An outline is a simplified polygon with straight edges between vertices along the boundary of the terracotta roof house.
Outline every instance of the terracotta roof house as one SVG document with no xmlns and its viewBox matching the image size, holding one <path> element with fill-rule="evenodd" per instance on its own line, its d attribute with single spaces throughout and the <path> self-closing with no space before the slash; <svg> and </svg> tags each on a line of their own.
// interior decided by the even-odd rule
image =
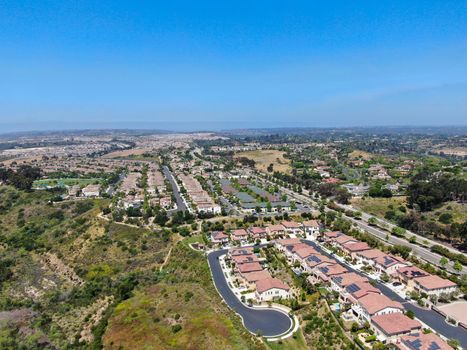
<svg viewBox="0 0 467 350">
<path fill-rule="evenodd" d="M 238 271 L 243 274 L 244 273 L 259 271 L 263 270 L 262 269 L 262 266 L 257 262 L 252 262 L 250 263 L 245 263 L 241 264 L 236 267 L 237 271 Z"/>
<path fill-rule="evenodd" d="M 307 271 L 307 272 L 311 272 L 311 270 L 317 267 L 322 264 L 327 264 L 327 265 L 331 264 L 335 264 L 335 261 L 322 254 L 318 253 L 316 253 L 311 255 L 306 258 L 304 264 L 302 264 L 303 269 Z"/>
<path fill-rule="evenodd" d="M 271 276 L 269 272 L 265 270 L 260 270 L 262 271 L 257 271 L 253 272 L 245 273 L 240 274 L 244 282 L 248 287 L 249 288 L 256 288 L 256 283 L 260 280 L 271 278 Z"/>
<path fill-rule="evenodd" d="M 397 270 L 396 274 L 400 276 L 405 280 L 411 280 L 415 278 L 424 277 L 429 275 L 429 273 L 423 270 L 416 266 L 405 266 Z"/>
<path fill-rule="evenodd" d="M 246 263 L 259 262 L 259 261 L 258 257 L 254 254 L 250 254 L 246 255 L 240 255 L 234 256 L 232 257 L 232 261 L 237 265 L 243 264 Z"/>
<path fill-rule="evenodd" d="M 366 263 L 372 265 L 374 264 L 374 259 L 381 257 L 386 255 L 387 254 L 377 249 L 370 249 L 368 250 L 367 250 L 356 252 L 356 258 L 362 263 Z"/>
<path fill-rule="evenodd" d="M 403 350 L 452 350 L 451 346 L 437 335 L 435 333 L 431 333 L 425 334 L 420 332 L 416 333 L 407 335 L 401 337 L 399 347 Z"/>
<path fill-rule="evenodd" d="M 358 282 L 363 282 L 368 281 L 368 279 L 354 272 L 347 272 L 341 274 L 332 276 L 331 279 L 331 285 L 334 290 L 341 291 L 347 287 L 349 285 Z"/>
<path fill-rule="evenodd" d="M 350 236 L 343 234 L 335 238 L 331 239 L 333 245 L 338 247 L 341 248 L 342 248 L 344 244 L 350 242 L 356 243 L 359 241 L 354 238 Z"/>
<path fill-rule="evenodd" d="M 323 236 L 326 242 L 327 241 L 328 241 L 336 238 L 343 234 L 342 232 L 338 231 L 331 231 L 329 232 L 325 232 L 324 231 Z"/>
<path fill-rule="evenodd" d="M 414 288 L 419 291 L 425 293 L 429 295 L 434 295 L 439 296 L 442 294 L 451 294 L 457 292 L 457 284 L 449 280 L 440 277 L 436 275 L 427 275 L 429 276 L 419 277 L 414 279 L 415 286 Z"/>
<path fill-rule="evenodd" d="M 229 249 L 228 254 L 230 257 L 241 255 L 248 255 L 253 253 L 253 248 L 251 247 L 242 247 L 238 248 L 233 248 Z"/>
<path fill-rule="evenodd" d="M 266 229 L 262 227 L 250 227 L 248 230 L 248 231 L 253 238 L 254 239 L 258 239 L 265 238 L 267 234 Z"/>
<path fill-rule="evenodd" d="M 256 282 L 256 294 L 257 300 L 261 301 L 265 301 L 272 300 L 280 298 L 284 299 L 290 297 L 289 291 L 290 289 L 288 285 L 284 283 L 280 280 L 275 278 L 266 278 L 268 279 L 263 279 Z"/>
<path fill-rule="evenodd" d="M 342 296 L 344 300 L 349 302 L 356 303 L 358 299 L 370 293 L 380 294 L 381 292 L 379 289 L 371 285 L 368 280 L 366 281 L 358 281 L 350 284 L 345 287 L 345 291 Z"/>
<path fill-rule="evenodd" d="M 314 270 L 312 274 L 315 276 L 316 280 L 319 280 L 325 282 L 331 281 L 330 280 L 332 276 L 344 273 L 348 271 L 346 268 L 341 265 L 336 263 L 336 264 L 324 266 L 319 266 L 318 268 Z"/>
<path fill-rule="evenodd" d="M 306 247 L 300 247 L 299 249 L 295 249 L 294 252 L 294 256 L 296 259 L 297 260 L 302 261 L 306 259 L 308 257 L 313 254 L 316 254 L 317 252 L 315 249 L 310 246 L 307 245 Z"/>
<path fill-rule="evenodd" d="M 402 267 L 407 266 L 408 264 L 405 260 L 399 257 L 394 256 L 390 255 L 383 255 L 385 256 L 375 258 L 374 261 L 374 265 L 377 271 L 381 273 L 385 273 L 389 275 L 393 274 L 394 272 Z"/>
<path fill-rule="evenodd" d="M 227 243 L 229 240 L 229 236 L 222 231 L 215 231 L 211 233 L 211 241 L 214 243 Z"/>
<path fill-rule="evenodd" d="M 274 244 L 277 249 L 282 252 L 284 252 L 287 248 L 288 246 L 293 245 L 299 244 L 301 243 L 300 239 L 296 238 L 286 238 L 288 239 L 283 239 L 275 240 Z"/>
<path fill-rule="evenodd" d="M 429 276 L 430 274 L 427 272 L 415 266 L 404 266 L 395 271 L 392 275 L 393 278 L 397 279 L 401 282 L 405 284 L 408 291 L 410 291 L 414 290 L 415 284 L 415 279 L 421 277 Z"/>
<path fill-rule="evenodd" d="M 231 233 L 232 240 L 237 241 L 246 241 L 248 238 L 248 234 L 246 230 L 242 229 L 235 229 L 237 230 L 233 230 Z"/>
<path fill-rule="evenodd" d="M 382 341 L 387 341 L 391 342 L 395 340 L 399 337 L 403 335 L 409 334 L 421 330 L 422 324 L 418 321 L 410 318 L 402 313 L 389 313 L 391 314 L 376 315 L 371 318 L 372 325 L 376 333 L 378 339 Z"/>
<path fill-rule="evenodd" d="M 285 233 L 285 229 L 282 225 L 278 224 L 269 224 L 266 226 L 266 230 L 269 235 L 273 237 L 275 237 L 279 235 L 283 235 Z"/>
<path fill-rule="evenodd" d="M 302 226 L 300 223 L 293 221 L 284 221 L 281 223 L 285 230 L 287 234 L 293 234 L 298 235 L 303 234 Z"/>
<path fill-rule="evenodd" d="M 319 225 L 320 226 L 318 221 L 316 220 L 305 220 L 307 221 L 303 221 L 302 224 L 305 227 L 318 227 L 319 229 Z"/>
<path fill-rule="evenodd" d="M 352 304 L 352 308 L 356 313 L 359 317 L 369 322 L 371 317 L 376 315 L 392 313 L 399 312 L 403 312 L 404 309 L 401 303 L 392 300 L 382 294 L 370 293 L 358 299 L 356 304 Z"/>
<path fill-rule="evenodd" d="M 362 251 L 369 250 L 370 248 L 366 242 L 348 242 L 344 244 L 343 243 L 342 249 L 345 253 L 350 254 L 352 258 L 356 258 L 356 253 Z"/>
</svg>

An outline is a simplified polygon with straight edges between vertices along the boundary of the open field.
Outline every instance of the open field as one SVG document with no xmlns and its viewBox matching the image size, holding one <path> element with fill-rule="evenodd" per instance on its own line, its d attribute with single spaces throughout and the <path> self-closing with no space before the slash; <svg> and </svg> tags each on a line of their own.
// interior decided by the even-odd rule
<svg viewBox="0 0 467 350">
<path fill-rule="evenodd" d="M 104 155 L 103 158 L 122 158 L 127 157 L 133 155 L 141 155 L 143 154 L 151 151 L 152 150 L 148 148 L 144 148 L 142 149 L 135 149 L 123 150 L 111 152 L 107 154 Z"/>
<path fill-rule="evenodd" d="M 270 164 L 273 164 L 273 171 L 277 171 L 286 173 L 290 173 L 291 169 L 290 160 L 284 157 L 285 152 L 276 150 L 257 150 L 255 151 L 249 151 L 236 153 L 234 157 L 245 157 L 255 161 L 255 166 L 259 171 L 267 172 L 267 169 Z"/>
<path fill-rule="evenodd" d="M 180 242 L 174 247 L 167 265 L 157 274 L 153 285 L 138 290 L 134 296 L 118 305 L 110 319 L 104 338 L 104 349 L 265 349 L 265 345 L 248 333 L 237 316 L 223 303 L 212 282 L 208 265 L 204 254 L 191 250 L 184 242 Z"/>
<path fill-rule="evenodd" d="M 358 208 L 367 213 L 379 217 L 384 218 L 386 211 L 391 210 L 390 205 L 396 210 L 400 205 L 405 206 L 406 202 L 406 196 L 400 196 L 402 197 L 382 198 L 373 198 L 369 197 L 361 198 L 356 198 L 352 199 L 351 204 L 356 208 Z"/>
<path fill-rule="evenodd" d="M 359 159 L 359 158 L 364 160 L 368 160 L 372 158 L 372 154 L 371 154 L 367 152 L 358 150 L 354 150 L 349 154 L 349 158 L 354 159 Z"/>
<path fill-rule="evenodd" d="M 454 156 L 459 157 L 463 157 L 467 156 L 467 147 L 454 147 L 452 148 L 441 148 L 433 149 L 432 152 L 438 154 L 442 154 Z"/>
<path fill-rule="evenodd" d="M 467 206 L 464 202 L 464 204 L 456 202 L 447 202 L 438 208 L 436 208 L 432 211 L 424 214 L 430 218 L 436 219 L 442 214 L 447 213 L 452 215 L 452 222 L 462 223 L 467 221 Z"/>
<path fill-rule="evenodd" d="M 398 207 L 406 205 L 406 197 L 402 196 L 401 197 L 383 198 L 373 198 L 369 197 L 361 198 L 354 198 L 351 202 L 354 207 L 377 217 L 384 218 L 386 211 L 393 209 L 397 211 Z M 446 213 L 452 215 L 452 222 L 462 223 L 467 220 L 467 205 L 456 202 L 447 202 L 429 212 L 423 212 L 422 214 L 429 219 L 438 222 L 439 216 Z"/>
<path fill-rule="evenodd" d="M 38 191 L 24 192 L 8 186 L 0 186 L 0 221 L 2 244 L 0 248 L 0 261 L 6 272 L 7 280 L 0 282 L 0 307 L 4 310 L 20 310 L 35 304 L 37 317 L 48 321 L 39 325 L 30 317 L 23 319 L 22 326 L 28 333 L 18 338 L 13 330 L 11 334 L 5 330 L 0 340 L 1 345 L 11 342 L 15 346 L 2 348 L 40 348 L 34 345 L 38 338 L 51 344 L 49 348 L 63 349 L 69 348 L 82 336 L 86 343 L 79 348 L 99 348 L 102 331 L 109 313 L 113 310 L 112 301 L 124 299 L 133 287 L 135 276 L 151 275 L 158 270 L 172 245 L 171 237 L 158 232 L 153 232 L 116 223 L 109 223 L 97 217 L 103 207 L 108 206 L 108 200 L 95 199 L 72 202 L 61 202 L 54 205 L 49 203 L 54 191 Z M 93 336 L 91 330 L 98 322 L 101 330 Z"/>
</svg>

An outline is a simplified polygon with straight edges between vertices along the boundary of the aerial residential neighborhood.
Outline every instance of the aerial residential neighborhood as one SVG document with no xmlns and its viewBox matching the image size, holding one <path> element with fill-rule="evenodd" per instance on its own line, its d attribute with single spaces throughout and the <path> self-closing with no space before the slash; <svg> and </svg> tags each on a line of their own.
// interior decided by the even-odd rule
<svg viewBox="0 0 467 350">
<path fill-rule="evenodd" d="M 50 148 L 50 156 L 31 157 L 32 153 L 3 153 L 3 191 L 6 200 L 14 202 L 20 192 L 46 199 L 44 210 L 51 211 L 47 225 L 57 225 L 43 245 L 41 235 L 31 241 L 9 241 L 11 246 L 37 250 L 38 262 L 47 273 L 40 282 L 26 288 L 19 278 L 11 285 L 26 298 L 37 295 L 46 300 L 55 274 L 60 274 L 59 286 L 91 282 L 97 278 L 102 282 L 107 270 L 117 274 L 155 263 L 163 272 L 180 243 L 188 249 L 179 256 L 194 253 L 209 269 L 213 296 L 243 318 L 245 330 L 266 342 L 293 342 L 298 333 L 310 344 L 319 344 L 319 338 L 309 324 L 317 311 L 339 329 L 338 342 L 344 346 L 375 348 L 395 346 L 402 349 L 429 341 L 442 346 L 464 345 L 467 328 L 467 314 L 464 240 L 462 233 L 455 241 L 444 234 L 427 234 L 403 223 L 419 216 L 418 207 L 409 207 L 407 194 L 400 187 L 378 186 L 384 194 L 364 193 L 354 193 L 342 183 L 346 182 L 327 161 L 328 155 L 337 160 L 347 136 L 340 136 L 344 141 L 340 143 L 269 144 L 257 135 L 258 142 L 241 149 L 242 137 L 229 134 L 204 133 L 175 135 L 177 146 L 169 145 L 165 134 L 129 136 L 116 133 L 111 139 L 123 148 L 104 152 L 98 156 L 87 157 L 81 153 L 64 157 Z M 28 224 L 34 203 L 26 201 L 17 213 L 15 224 L 25 234 L 37 228 Z M 312 161 L 309 170 L 292 168 L 310 147 L 327 148 L 325 155 Z M 446 224 L 442 213 L 431 219 L 429 228 L 435 232 L 443 227 L 462 231 L 461 215 Z M 389 181 L 380 158 L 377 164 L 368 168 L 368 181 Z M 261 171 L 257 166 L 261 152 L 287 157 Z M 324 167 L 330 175 L 311 181 L 300 180 L 305 171 L 318 171 Z M 84 254 L 89 262 L 86 269 L 73 272 L 78 267 L 69 252 Z M 86 232 L 63 246 L 53 243 L 55 238 L 67 243 L 60 232 L 76 232 Z M 435 179 L 463 161 L 453 158 L 450 165 L 439 165 Z M 412 187 L 411 170 L 404 173 L 406 192 Z M 462 200 L 449 200 L 450 208 L 464 206 Z M 94 305 L 109 305 L 104 295 Z M 15 175 L 33 179 L 21 182 L 16 181 Z M 342 180 L 329 183 L 331 176 L 338 176 Z M 183 317 L 172 325 L 183 327 Z M 184 261 L 172 266 L 189 268 Z M 117 256 L 126 256 L 126 265 L 120 265 L 121 258 Z M 366 163 L 351 161 L 352 168 Z M 98 137 L 92 144 L 109 141 Z M 10 298 L 14 298 L 13 290 L 5 289 Z M 169 283 L 172 273 L 163 274 Z M 270 313 L 267 317 L 260 316 L 265 309 Z M 136 231 L 127 237 L 126 230 Z M 94 220 L 81 219 L 82 214 Z M 3 223 L 12 222 L 5 216 Z M 379 211 L 370 214 L 374 206 Z M 62 330 L 71 336 L 72 330 Z M 415 163 L 402 161 L 407 166 Z"/>
<path fill-rule="evenodd" d="M 431 1 L 380 0 L 376 1 L 180 1 L 21 1 L 3 0 L 0 7 L 0 350 L 467 350 L 467 2 L 459 0 Z"/>
</svg>

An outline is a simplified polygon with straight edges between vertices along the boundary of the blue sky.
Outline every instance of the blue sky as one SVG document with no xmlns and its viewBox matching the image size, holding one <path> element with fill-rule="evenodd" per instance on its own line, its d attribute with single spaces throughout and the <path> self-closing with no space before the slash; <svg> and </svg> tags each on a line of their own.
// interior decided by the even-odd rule
<svg viewBox="0 0 467 350">
<path fill-rule="evenodd" d="M 5 1 L 0 2 L 0 131 L 42 129 L 119 127 L 176 129 L 180 130 L 258 127 L 413 125 L 467 125 L 467 3 L 463 1 L 384 1 L 270 1 L 63 1 Z"/>
</svg>

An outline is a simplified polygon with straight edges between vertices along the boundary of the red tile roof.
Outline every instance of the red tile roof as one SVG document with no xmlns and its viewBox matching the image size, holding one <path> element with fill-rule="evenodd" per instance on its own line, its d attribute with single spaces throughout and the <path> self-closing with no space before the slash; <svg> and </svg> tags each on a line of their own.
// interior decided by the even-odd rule
<svg viewBox="0 0 467 350">
<path fill-rule="evenodd" d="M 284 227 L 282 225 L 278 224 L 276 225 L 272 224 L 268 224 L 267 227 L 267 229 L 271 232 L 273 232 L 284 231 Z"/>
<path fill-rule="evenodd" d="M 368 250 L 370 248 L 367 243 L 363 242 L 348 242 L 343 245 L 344 249 L 350 252 L 356 252 Z"/>
<path fill-rule="evenodd" d="M 358 299 L 358 303 L 371 315 L 372 315 L 386 308 L 394 308 L 398 309 L 403 310 L 403 307 L 401 303 L 394 301 L 390 299 L 386 296 L 381 294 L 371 293 Z"/>
<path fill-rule="evenodd" d="M 419 332 L 421 333 L 416 333 L 408 335 L 401 337 L 401 342 L 404 347 L 410 350 L 430 350 L 434 349 L 441 350 L 452 350 L 451 346 L 437 335 L 434 333 L 430 333 L 426 334 Z"/>
<path fill-rule="evenodd" d="M 212 232 L 211 236 L 215 239 L 218 240 L 222 239 L 226 239 L 230 237 L 222 231 L 215 231 L 217 232 Z"/>
<path fill-rule="evenodd" d="M 232 231 L 232 235 L 237 237 L 246 236 L 248 235 L 247 231 L 243 229 L 237 229 Z"/>
<path fill-rule="evenodd" d="M 340 286 L 345 287 L 349 285 L 357 282 L 361 282 L 368 281 L 368 279 L 354 272 L 346 272 L 332 277 L 332 280 Z"/>
<path fill-rule="evenodd" d="M 303 224 L 303 226 L 308 227 L 319 227 L 319 224 L 317 220 L 307 220 L 309 221 L 305 221 L 301 224 Z"/>
<path fill-rule="evenodd" d="M 258 257 L 254 254 L 250 254 L 248 255 L 241 255 L 233 256 L 232 259 L 236 264 L 242 264 L 254 262 L 259 262 L 259 261 Z"/>
<path fill-rule="evenodd" d="M 389 314 L 372 316 L 371 321 L 387 336 L 391 336 L 409 333 L 414 330 L 421 329 L 422 325 L 419 321 L 410 318 L 402 313 L 391 313 Z"/>
<path fill-rule="evenodd" d="M 334 260 L 329 258 L 326 256 L 319 253 L 317 253 L 310 255 L 306 260 L 306 264 L 311 267 L 314 267 L 321 264 L 326 263 L 329 265 L 330 264 L 335 264 L 335 262 Z"/>
<path fill-rule="evenodd" d="M 329 232 L 324 232 L 323 235 L 328 238 L 330 239 L 335 238 L 336 238 L 341 235 L 343 235 L 343 233 L 339 231 L 331 231 Z"/>
<path fill-rule="evenodd" d="M 253 253 L 253 248 L 251 247 L 241 247 L 237 248 L 233 248 L 229 249 L 229 253 L 231 256 L 242 255 L 248 255 Z"/>
<path fill-rule="evenodd" d="M 379 289 L 371 285 L 368 281 L 358 281 L 354 283 L 350 284 L 346 287 L 346 291 L 352 296 L 356 299 L 360 298 L 370 293 L 375 293 L 380 294 L 381 292 Z"/>
<path fill-rule="evenodd" d="M 348 242 L 353 241 L 357 242 L 357 240 L 350 236 L 343 234 L 332 240 L 335 242 L 341 245 Z"/>
<path fill-rule="evenodd" d="M 251 272 L 247 273 L 243 273 L 241 274 L 244 279 L 250 283 L 259 281 L 260 280 L 264 279 L 271 278 L 271 276 L 269 272 L 265 270 L 263 270 L 259 271 Z"/>
<path fill-rule="evenodd" d="M 377 249 L 371 249 L 363 251 L 357 253 L 357 255 L 363 257 L 363 258 L 372 259 L 386 255 L 385 253 Z"/>
<path fill-rule="evenodd" d="M 290 289 L 288 285 L 284 283 L 280 280 L 275 278 L 266 278 L 268 279 L 263 279 L 256 282 L 256 288 L 258 292 L 258 293 L 262 293 L 271 289 L 274 288 L 286 290 L 288 291 Z"/>
<path fill-rule="evenodd" d="M 448 288 L 457 286 L 457 284 L 449 280 L 445 279 L 442 278 L 436 275 L 428 275 L 428 276 L 416 278 L 414 279 L 415 283 L 419 285 L 428 290 L 432 290 Z"/>
<path fill-rule="evenodd" d="M 319 268 L 319 272 L 320 270 L 324 275 L 328 276 L 332 276 L 336 275 L 341 274 L 348 271 L 346 268 L 341 265 L 336 263 L 336 264 Z"/>
<path fill-rule="evenodd" d="M 378 257 L 374 259 L 375 263 L 382 266 L 386 268 L 389 267 L 396 265 L 397 264 L 404 263 L 406 262 L 402 259 L 398 259 L 400 258 L 390 255 L 383 255 L 385 256 Z"/>
<path fill-rule="evenodd" d="M 295 254 L 302 259 L 304 259 L 309 256 L 318 252 L 313 248 L 309 246 L 298 249 L 298 250 L 295 251 Z"/>
<path fill-rule="evenodd" d="M 262 270 L 262 269 L 261 265 L 257 262 L 253 262 L 251 263 L 245 263 L 238 266 L 238 270 L 242 273 L 244 273 L 258 271 Z"/>
<path fill-rule="evenodd" d="M 266 233 L 266 229 L 262 227 L 250 227 L 249 230 L 252 234 L 259 234 Z"/>
<path fill-rule="evenodd" d="M 403 276 L 408 279 L 410 279 L 427 276 L 429 275 L 429 273 L 421 269 L 416 266 L 406 266 L 398 269 L 397 272 L 398 274 Z"/>
<path fill-rule="evenodd" d="M 299 244 L 301 243 L 300 239 L 296 238 L 287 238 L 289 239 L 284 239 L 276 240 L 277 243 L 283 246 L 285 246 Z"/>
</svg>

